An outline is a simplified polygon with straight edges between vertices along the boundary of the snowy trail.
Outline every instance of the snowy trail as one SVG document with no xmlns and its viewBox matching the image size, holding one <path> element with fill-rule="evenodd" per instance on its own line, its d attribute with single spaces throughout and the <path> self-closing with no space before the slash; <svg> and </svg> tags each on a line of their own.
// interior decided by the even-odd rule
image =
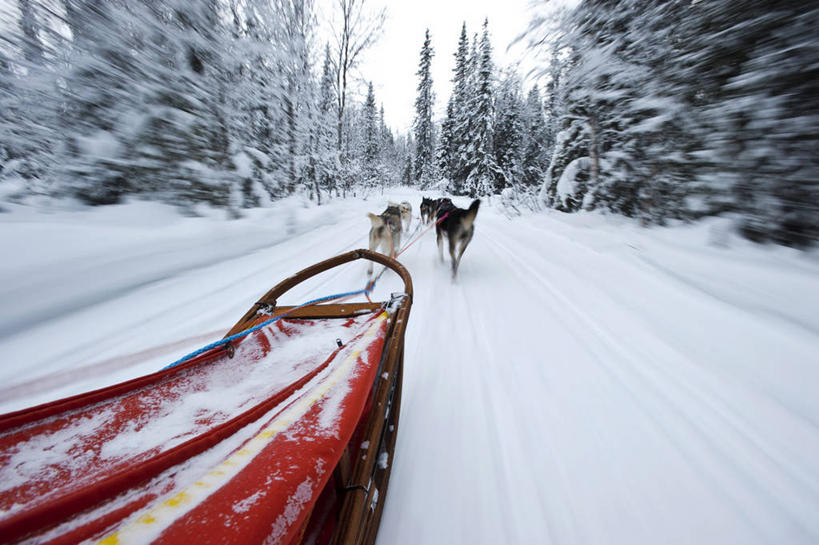
<svg viewBox="0 0 819 545">
<path fill-rule="evenodd" d="M 222 336 L 258 297 L 279 281 L 310 263 L 313 255 L 326 257 L 361 245 L 361 230 L 350 217 L 345 225 L 317 225 L 303 234 L 275 244 L 283 235 L 275 231 L 273 244 L 264 249 L 205 265 L 185 267 L 184 271 L 166 278 L 153 278 L 89 307 L 83 304 L 49 316 L 20 334 L 0 340 L 0 344 L 9 356 L 9 364 L 0 368 L 0 377 L 7 393 L 0 387 L 0 411 L 6 411 L 110 384 L 152 372 L 190 351 Z M 74 279 L 62 277 L 57 266 L 49 280 L 64 290 L 97 296 L 99 287 L 93 278 Z M 76 374 L 66 387 L 45 391 L 36 388 L 37 378 L 45 378 L 43 386 L 51 385 L 50 374 L 66 379 L 66 371 L 88 369 L 94 369 L 94 375 Z M 1 299 L 5 322 L 27 315 L 27 308 L 16 303 L 24 289 L 18 288 L 10 299 Z M 137 359 L 136 364 L 120 369 L 124 358 L 147 351 L 151 356 Z M 322 289 L 334 280 L 333 272 L 312 283 L 309 288 Z M 27 404 L 18 398 L 19 393 L 32 392 Z M 160 270 L 168 264 L 160 259 L 153 265 Z M 28 296 L 46 297 L 36 288 Z M 201 339 L 204 332 L 211 332 L 210 340 Z M 200 254 L 191 253 L 192 259 L 202 261 Z M 34 306 L 46 305 L 43 301 L 35 299 Z M 198 252 L 207 254 L 209 249 L 204 245 Z M 109 370 L 98 368 L 110 361 Z M 138 247 L 134 252 L 140 254 L 145 251 Z"/>
<path fill-rule="evenodd" d="M 446 266 L 430 266 L 433 240 L 405 259 L 416 277 L 416 308 L 433 309 L 427 320 L 414 319 L 408 331 L 408 358 L 417 365 L 407 366 L 406 391 L 390 501 L 385 511 L 383 543 L 649 543 L 744 543 L 811 542 L 819 536 L 815 514 L 819 508 L 817 401 L 809 386 L 794 384 L 793 375 L 817 379 L 817 345 L 814 336 L 789 336 L 790 321 L 738 310 L 642 266 L 515 221 L 513 226 L 490 210 L 482 213 L 473 244 L 467 251 L 457 285 L 448 283 Z M 739 337 L 755 343 L 755 352 L 731 341 Z M 679 315 L 661 321 L 670 311 Z M 783 374 L 782 364 L 793 366 Z"/>
<path fill-rule="evenodd" d="M 476 236 L 464 256 L 457 282 L 450 281 L 448 264 L 438 264 L 434 233 L 428 234 L 400 257 L 412 274 L 416 294 L 407 335 L 401 425 L 388 498 L 379 535 L 379 544 L 498 543 L 548 543 L 795 544 L 819 542 L 819 345 L 819 263 L 803 256 L 751 247 L 715 248 L 702 243 L 702 232 L 681 228 L 647 231 L 601 218 L 542 214 L 509 220 L 486 202 L 478 213 Z M 366 244 L 366 211 L 380 211 L 383 201 L 349 201 L 299 211 L 291 219 L 270 214 L 233 225 L 236 241 L 248 231 L 271 244 L 242 254 L 223 247 L 214 257 L 206 244 L 174 264 L 156 256 L 152 270 L 176 270 L 160 277 L 150 276 L 102 302 L 68 309 L 19 334 L 0 339 L 0 350 L 10 358 L 1 371 L 0 410 L 6 411 L 148 373 L 203 343 L 196 335 L 226 330 L 264 291 L 293 272 L 332 255 Z M 363 286 L 365 265 L 359 263 L 331 272 L 294 291 L 286 304 Z M 95 294 L 95 285 L 72 277 L 66 287 L 80 298 Z M 387 274 L 377 286 L 377 298 L 401 288 L 396 277 Z M 180 229 L 191 243 L 208 240 L 212 229 L 189 232 L 184 221 Z M 118 358 L 153 347 L 156 353 L 131 365 Z M 123 264 L 147 253 L 138 244 L 120 256 Z M 25 314 L 5 305 L 0 327 Z M 76 376 L 56 390 L 47 377 L 67 377 L 74 370 Z M 396 192 L 391 199 L 420 202 L 418 194 Z M 24 296 L 10 289 L 0 305 Z M 111 368 L 87 366 L 111 359 Z M 187 338 L 190 345 L 161 346 Z M 23 383 L 13 399 L 2 396 Z"/>
</svg>

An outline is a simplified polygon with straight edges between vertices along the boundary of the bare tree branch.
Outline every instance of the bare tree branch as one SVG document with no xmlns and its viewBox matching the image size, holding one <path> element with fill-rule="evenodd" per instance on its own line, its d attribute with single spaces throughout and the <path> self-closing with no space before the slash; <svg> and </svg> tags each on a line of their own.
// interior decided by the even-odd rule
<svg viewBox="0 0 819 545">
<path fill-rule="evenodd" d="M 334 55 L 333 67 L 335 74 L 335 83 L 337 114 L 337 142 L 338 150 L 342 151 L 342 125 L 346 104 L 348 81 L 350 74 L 358 62 L 361 54 L 378 40 L 386 19 L 386 7 L 376 11 L 369 11 L 366 0 L 336 0 L 334 19 L 330 24 L 334 37 Z"/>
</svg>

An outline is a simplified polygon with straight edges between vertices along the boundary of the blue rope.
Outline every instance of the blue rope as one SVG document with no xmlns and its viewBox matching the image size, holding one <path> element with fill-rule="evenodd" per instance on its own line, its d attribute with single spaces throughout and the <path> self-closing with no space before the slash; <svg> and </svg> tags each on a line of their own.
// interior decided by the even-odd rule
<svg viewBox="0 0 819 545">
<path fill-rule="evenodd" d="M 317 298 L 297 306 L 285 313 L 265 321 L 258 325 L 233 335 L 207 345 L 188 354 L 163 368 L 162 370 L 170 369 L 203 353 L 214 348 L 228 344 L 234 340 L 239 339 L 287 316 L 298 309 L 314 304 L 336 299 L 348 297 L 356 295 L 369 293 L 375 288 L 375 280 L 372 280 L 364 289 L 360 290 Z"/>
<path fill-rule="evenodd" d="M 287 316 L 298 309 L 314 304 L 336 299 L 348 297 L 363 294 L 368 294 L 372 292 L 377 282 L 386 271 L 387 267 L 385 266 L 376 277 L 369 282 L 364 289 L 350 292 L 327 296 L 315 299 L 294 307 L 288 312 L 270 319 L 256 326 L 207 345 L 195 351 L 188 354 L 163 368 L 162 370 L 170 369 L 195 357 L 211 349 L 228 344 L 232 341 L 245 336 Z M 418 223 L 416 230 L 421 226 Z M 404 249 L 405 249 L 411 244 L 407 244 Z"/>
</svg>

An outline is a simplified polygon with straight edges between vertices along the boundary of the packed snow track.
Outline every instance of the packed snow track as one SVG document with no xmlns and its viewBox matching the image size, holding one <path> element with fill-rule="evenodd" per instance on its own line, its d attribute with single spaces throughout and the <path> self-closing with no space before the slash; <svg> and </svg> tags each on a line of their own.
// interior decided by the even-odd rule
<svg viewBox="0 0 819 545">
<path fill-rule="evenodd" d="M 415 299 L 407 335 L 401 424 L 390 487 L 378 540 L 380 544 L 784 544 L 819 543 L 819 262 L 814 255 L 750 245 L 727 234 L 720 223 L 645 230 L 623 220 L 590 215 L 535 214 L 509 218 L 497 203 L 484 203 L 477 215 L 475 235 L 462 260 L 457 280 L 452 282 L 448 263 L 440 264 L 434 234 L 428 233 L 399 258 L 413 275 Z M 160 228 L 127 205 L 120 215 L 86 211 L 44 216 L 18 209 L 0 219 L 0 248 L 18 257 L 0 271 L 6 285 L 0 292 L 0 346 L 6 362 L 0 371 L 0 411 L 9 411 L 148 373 L 224 333 L 259 296 L 284 277 L 332 255 L 367 244 L 368 211 L 379 213 L 388 199 L 411 201 L 417 218 L 419 193 L 398 191 L 385 197 L 338 201 L 318 208 L 291 200 L 232 223 L 213 218 L 179 218 L 162 207 Z M 365 266 L 358 263 L 319 278 L 293 295 L 304 299 L 363 287 Z M 389 273 L 378 283 L 376 296 L 398 290 L 401 282 Z M 16 233 L 35 233 L 22 250 Z M 161 252 L 150 252 L 162 235 Z"/>
</svg>

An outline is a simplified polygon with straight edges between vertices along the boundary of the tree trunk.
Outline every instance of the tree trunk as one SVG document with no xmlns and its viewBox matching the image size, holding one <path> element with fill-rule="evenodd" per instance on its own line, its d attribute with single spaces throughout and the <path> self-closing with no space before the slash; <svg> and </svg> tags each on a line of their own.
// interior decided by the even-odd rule
<svg viewBox="0 0 819 545">
<path fill-rule="evenodd" d="M 588 121 L 588 124 L 590 132 L 590 138 L 589 153 L 591 161 L 590 184 L 589 184 L 592 188 L 596 188 L 598 184 L 600 171 L 599 158 L 599 141 L 598 143 L 599 129 L 598 122 L 595 116 L 591 115 Z"/>
</svg>

